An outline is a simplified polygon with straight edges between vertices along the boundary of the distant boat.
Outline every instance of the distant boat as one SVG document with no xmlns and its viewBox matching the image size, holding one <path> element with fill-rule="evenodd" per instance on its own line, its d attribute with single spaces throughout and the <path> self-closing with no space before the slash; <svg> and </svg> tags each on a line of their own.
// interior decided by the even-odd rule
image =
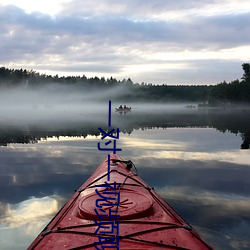
<svg viewBox="0 0 250 250">
<path fill-rule="evenodd" d="M 120 108 L 115 108 L 116 112 L 122 112 L 126 113 L 131 112 L 132 107 L 131 109 L 131 107 L 127 107 L 123 108 L 119 107 Z"/>
</svg>

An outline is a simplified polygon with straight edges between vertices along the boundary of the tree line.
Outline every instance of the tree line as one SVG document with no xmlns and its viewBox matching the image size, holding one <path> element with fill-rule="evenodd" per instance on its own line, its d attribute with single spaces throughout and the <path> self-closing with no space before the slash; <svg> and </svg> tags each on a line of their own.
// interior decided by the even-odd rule
<svg viewBox="0 0 250 250">
<path fill-rule="evenodd" d="M 214 104 L 227 103 L 231 102 L 232 103 L 250 103 L 250 65 L 249 63 L 246 63 L 242 64 L 243 73 L 241 80 L 234 80 L 229 83 L 225 81 L 214 86 L 211 90 L 211 92 L 209 96 L 209 103 Z"/>
<path fill-rule="evenodd" d="M 111 77 L 106 79 L 103 77 L 91 77 L 89 78 L 84 75 L 80 76 L 64 76 L 60 77 L 57 75 L 54 76 L 45 74 L 41 74 L 33 70 L 19 69 L 11 69 L 3 67 L 0 67 L 0 87 L 13 87 L 34 88 L 51 85 L 52 84 L 61 84 L 78 88 L 83 91 L 95 90 L 96 89 L 100 90 L 111 89 L 115 87 L 122 87 L 126 90 L 117 96 L 117 100 L 142 101 L 166 102 L 175 101 L 181 101 L 202 102 L 213 106 L 230 103 L 250 103 L 250 64 L 247 63 L 242 64 L 243 74 L 242 78 L 228 82 L 224 81 L 215 85 L 169 85 L 165 84 L 159 85 L 155 85 L 151 83 L 134 83 L 130 78 L 121 80 Z"/>
</svg>

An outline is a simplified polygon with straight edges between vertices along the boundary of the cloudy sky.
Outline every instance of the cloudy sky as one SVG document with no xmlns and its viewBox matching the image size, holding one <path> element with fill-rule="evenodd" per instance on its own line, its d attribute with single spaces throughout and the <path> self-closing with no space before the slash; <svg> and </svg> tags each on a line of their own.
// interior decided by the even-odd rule
<svg viewBox="0 0 250 250">
<path fill-rule="evenodd" d="M 45 0 L 41 1 L 27 0 L 0 0 L 0 66 L 11 68 L 21 68 L 32 69 L 41 73 L 65 75 L 80 75 L 104 77 L 112 76 L 121 80 L 129 77 L 135 82 L 145 82 L 157 84 L 215 84 L 224 80 L 229 81 L 241 78 L 243 72 L 241 67 L 242 63 L 250 61 L 250 0 L 244 0 L 151 0 L 128 0 L 124 1 L 112 0 Z"/>
</svg>

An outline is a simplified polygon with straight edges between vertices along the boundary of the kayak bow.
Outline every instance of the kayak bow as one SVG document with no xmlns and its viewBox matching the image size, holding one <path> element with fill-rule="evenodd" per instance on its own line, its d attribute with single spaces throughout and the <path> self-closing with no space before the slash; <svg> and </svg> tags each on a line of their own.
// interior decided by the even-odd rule
<svg viewBox="0 0 250 250">
<path fill-rule="evenodd" d="M 148 249 L 152 250 L 169 249 L 212 249 L 189 224 L 174 211 L 172 207 L 168 204 L 146 183 L 132 170 L 133 164 L 131 161 L 124 161 L 121 157 L 116 154 L 110 154 L 110 160 L 106 157 L 89 179 L 77 190 L 71 198 L 37 237 L 28 249 L 124 249 L 131 250 Z M 115 229 L 110 233 L 109 226 L 111 222 Z M 110 212 L 109 216 L 103 215 L 109 209 Z M 109 192 L 109 198 L 101 199 Z M 115 195 L 117 199 L 112 199 L 111 197 Z M 117 241 L 112 241 L 112 237 L 117 239 Z M 110 172 L 106 171 L 110 165 Z M 104 242 L 104 244 L 97 244 L 97 242 Z M 98 215 L 98 211 L 103 213 Z M 119 248 L 117 246 L 119 240 Z M 110 179 L 108 182 L 108 175 Z"/>
</svg>

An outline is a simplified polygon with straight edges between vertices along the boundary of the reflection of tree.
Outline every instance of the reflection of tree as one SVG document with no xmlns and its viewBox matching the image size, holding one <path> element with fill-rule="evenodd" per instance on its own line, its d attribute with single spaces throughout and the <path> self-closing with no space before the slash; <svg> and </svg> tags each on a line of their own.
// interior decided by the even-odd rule
<svg viewBox="0 0 250 250">
<path fill-rule="evenodd" d="M 241 145 L 241 149 L 249 149 L 250 145 L 250 132 L 248 133 L 246 133 L 242 135 L 243 143 Z"/>
<path fill-rule="evenodd" d="M 241 146 L 242 149 L 248 149 L 250 144 L 250 129 L 249 131 L 250 123 L 250 110 L 241 111 L 239 110 L 222 110 L 195 110 L 179 112 L 164 111 L 160 112 L 156 112 L 132 113 L 126 116 L 122 116 L 118 114 L 114 115 L 112 119 L 113 128 L 119 128 L 120 132 L 126 134 L 130 134 L 135 130 L 142 129 L 183 127 L 209 127 L 214 128 L 224 133 L 224 132 L 228 131 L 232 133 L 241 135 L 243 142 Z M 89 135 L 99 136 L 100 134 L 98 122 L 94 123 L 86 123 L 78 122 L 80 123 L 65 124 L 51 123 L 46 126 L 46 129 L 42 129 L 37 126 L 29 126 L 24 128 L 18 127 L 10 129 L 8 126 L 0 126 L 0 146 L 6 146 L 12 143 L 36 143 L 41 139 L 64 136 L 75 137 L 86 137 Z M 111 129 L 107 126 L 100 126 L 103 130 L 108 131 Z"/>
<path fill-rule="evenodd" d="M 5 131 L 3 132 L 4 133 L 0 132 L 0 146 L 6 146 L 9 144 L 13 143 L 28 144 L 32 144 L 37 143 L 39 139 L 32 135 L 26 135 L 25 132 L 21 131 Z"/>
<path fill-rule="evenodd" d="M 222 132 L 226 132 L 227 131 L 236 134 L 240 134 L 242 138 L 243 142 L 241 146 L 241 149 L 248 149 L 250 144 L 250 110 L 239 110 L 235 111 L 231 110 L 224 110 L 224 112 L 218 112 L 218 114 L 213 114 L 209 115 L 210 119 L 210 126 L 215 128 Z"/>
</svg>

